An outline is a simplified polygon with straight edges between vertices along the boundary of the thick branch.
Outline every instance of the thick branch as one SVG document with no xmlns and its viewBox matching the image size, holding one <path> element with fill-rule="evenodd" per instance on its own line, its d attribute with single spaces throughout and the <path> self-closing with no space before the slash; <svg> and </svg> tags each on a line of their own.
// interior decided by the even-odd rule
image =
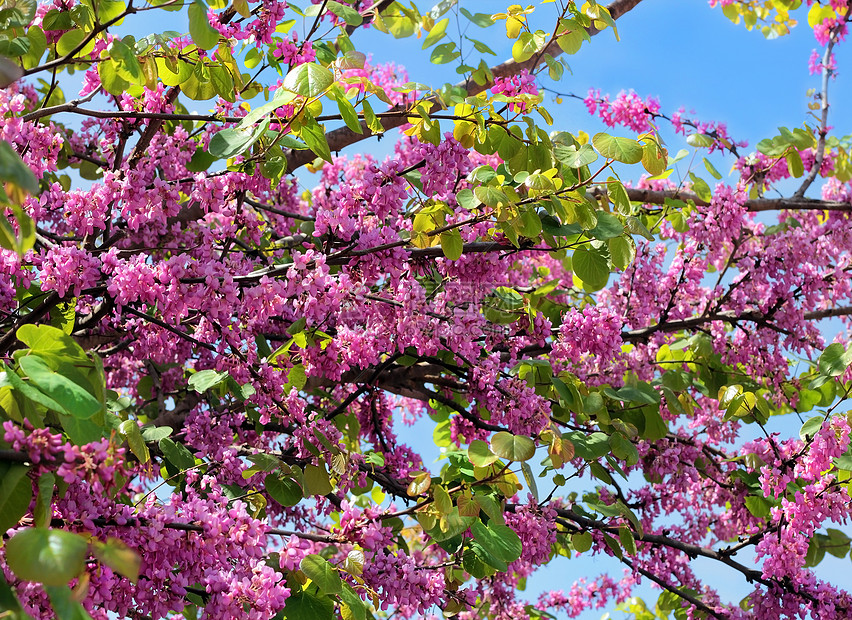
<svg viewBox="0 0 852 620">
<path fill-rule="evenodd" d="M 768 199 L 753 199 L 745 201 L 744 206 L 749 212 L 757 212 L 787 210 L 797 210 L 806 211 L 810 210 L 825 211 L 852 212 L 852 204 L 844 202 L 830 201 L 791 197 L 792 198 Z M 631 201 L 649 204 L 663 205 L 667 199 L 691 201 L 700 206 L 707 206 L 708 202 L 700 198 L 694 193 L 676 190 L 660 191 L 645 189 L 627 188 L 627 195 Z M 593 195 L 599 194 L 601 190 L 594 190 Z"/>
<path fill-rule="evenodd" d="M 275 528 L 270 528 L 266 530 L 267 535 L 290 536 L 295 536 L 300 538 L 317 542 L 334 543 L 340 543 L 339 539 L 330 536 L 299 532 Z M 143 519 L 136 519 L 130 520 L 125 523 L 119 523 L 112 520 L 100 518 L 92 519 L 93 524 L 99 527 L 130 527 L 138 525 L 144 525 L 147 521 Z M 204 532 L 205 528 L 200 525 L 190 523 L 166 522 L 163 527 L 180 531 L 199 532 Z M 56 519 L 58 525 L 62 525 L 66 522 L 60 519 Z"/>
</svg>

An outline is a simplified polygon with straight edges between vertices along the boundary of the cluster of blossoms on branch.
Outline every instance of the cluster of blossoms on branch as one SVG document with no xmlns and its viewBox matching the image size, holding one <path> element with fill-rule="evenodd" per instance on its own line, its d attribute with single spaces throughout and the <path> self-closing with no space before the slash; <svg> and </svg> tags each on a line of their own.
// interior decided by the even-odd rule
<svg viewBox="0 0 852 620">
<path fill-rule="evenodd" d="M 733 180 L 704 181 L 691 167 L 680 184 L 656 123 L 660 118 L 707 155 L 746 147 L 729 136 L 724 124 L 663 115 L 659 101 L 624 91 L 613 99 L 593 89 L 583 100 L 588 113 L 634 137 L 551 131 L 536 70 L 556 63 L 550 51 L 572 51 L 637 3 L 559 5 L 554 30 L 533 30 L 532 6 L 486 16 L 443 2 L 427 13 L 389 2 L 314 2 L 305 11 L 274 0 L 188 7 L 189 35 L 122 36 L 114 26 L 141 11 L 184 10 L 169 2 L 139 7 L 116 0 L 53 2 L 5 16 L 9 85 L 0 92 L 0 275 L 0 469 L 1 595 L 17 617 L 285 618 L 450 617 L 497 620 L 578 614 L 609 605 L 644 607 L 631 594 L 646 580 L 662 590 L 656 607 L 692 618 L 849 618 L 850 594 L 812 571 L 825 554 L 848 554 L 850 426 L 838 409 L 849 397 L 852 353 L 838 341 L 827 346 L 817 321 L 852 315 L 849 160 L 843 141 L 827 142 L 828 125 L 785 130 L 736 162 Z M 355 47 L 360 26 L 401 38 L 418 34 L 438 65 L 462 57 L 448 24 L 456 19 L 472 28 L 498 25 L 514 41 L 512 61 L 485 70 L 462 65 L 463 83 L 425 90 L 395 63 L 375 63 Z M 543 565 L 592 557 L 618 569 L 527 600 L 522 590 Z M 742 603 L 702 579 L 692 559 L 711 560 L 751 584 Z M 815 30 L 828 43 L 843 40 L 847 4 L 831 2 Z M 339 151 L 400 127 L 388 156 Z M 430 428 L 441 459 L 434 465 L 419 442 L 406 443 L 405 423 Z M 82 75 L 74 96 L 33 78 L 73 68 Z M 796 440 L 770 429 L 776 420 L 813 412 Z M 800 178 L 802 188 L 788 202 L 763 198 L 779 181 Z M 617 179 L 613 161 L 638 171 L 635 185 Z M 804 202 L 804 194 L 819 177 L 825 202 Z M 781 211 L 771 224 L 759 211 Z"/>
</svg>

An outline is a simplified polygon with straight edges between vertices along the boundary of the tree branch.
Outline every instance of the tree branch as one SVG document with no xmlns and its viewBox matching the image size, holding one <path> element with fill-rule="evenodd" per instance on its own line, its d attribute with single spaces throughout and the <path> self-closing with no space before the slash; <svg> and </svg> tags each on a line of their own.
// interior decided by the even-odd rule
<svg viewBox="0 0 852 620">
<path fill-rule="evenodd" d="M 823 211 L 852 212 L 852 204 L 844 202 L 830 201 L 791 197 L 792 198 L 768 199 L 752 199 L 745 201 L 744 206 L 748 212 L 758 212 L 788 210 L 795 210 L 806 211 L 810 210 Z M 626 188 L 627 194 L 630 201 L 650 204 L 663 205 L 667 199 L 691 201 L 700 206 L 707 206 L 709 203 L 690 192 L 675 190 L 662 191 L 646 189 Z M 589 193 L 595 196 L 600 196 L 604 190 L 596 188 Z"/>
</svg>

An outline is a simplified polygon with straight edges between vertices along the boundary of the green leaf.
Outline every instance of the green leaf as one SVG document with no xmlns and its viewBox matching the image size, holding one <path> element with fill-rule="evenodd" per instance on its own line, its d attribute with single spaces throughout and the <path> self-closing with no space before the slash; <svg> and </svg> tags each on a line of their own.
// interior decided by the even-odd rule
<svg viewBox="0 0 852 620">
<path fill-rule="evenodd" d="M 235 92 L 235 85 L 231 74 L 227 68 L 223 66 L 210 65 L 209 69 L 210 73 L 210 79 L 217 94 L 221 96 L 223 99 L 232 103 L 236 101 Z"/>
<path fill-rule="evenodd" d="M 470 461 L 476 466 L 481 467 L 485 467 L 497 461 L 499 457 L 492 452 L 490 446 L 485 441 L 476 439 L 472 441 L 469 446 L 467 452 Z"/>
<path fill-rule="evenodd" d="M 300 570 L 317 585 L 322 592 L 326 594 L 339 594 L 342 590 L 342 582 L 337 571 L 327 560 L 320 556 L 315 554 L 311 554 L 304 557 L 300 563 Z"/>
<path fill-rule="evenodd" d="M 576 533 L 571 536 L 571 544 L 575 551 L 582 553 L 590 550 L 593 543 L 593 535 L 589 532 L 584 532 L 580 533 Z"/>
<path fill-rule="evenodd" d="M 820 429 L 825 421 L 825 417 L 820 415 L 812 417 L 805 422 L 801 427 L 799 433 L 801 440 L 805 441 L 813 437 Z"/>
<path fill-rule="evenodd" d="M 138 59 L 136 52 L 120 40 L 114 40 L 109 49 L 110 53 L 110 57 L 115 64 L 116 74 L 123 79 L 133 84 L 142 84 L 145 80 L 144 73 Z"/>
<path fill-rule="evenodd" d="M 477 519 L 474 517 L 468 517 L 460 515 L 457 507 L 454 507 L 451 512 L 443 516 L 443 522 L 446 527 L 445 531 L 438 525 L 426 532 L 435 541 L 441 543 L 448 541 L 463 534 Z"/>
<path fill-rule="evenodd" d="M 581 246 L 575 249 L 572 259 L 572 270 L 584 284 L 588 290 L 598 290 L 606 286 L 610 272 L 607 261 L 599 252 L 590 249 L 585 246 Z"/>
<path fill-rule="evenodd" d="M 92 620 L 92 618 L 81 604 L 78 602 L 70 588 L 63 586 L 45 586 L 45 590 L 58 620 Z"/>
<path fill-rule="evenodd" d="M 632 262 L 636 255 L 635 245 L 629 237 L 619 236 L 609 240 L 607 244 L 612 260 L 614 266 L 622 270 L 626 269 Z"/>
<path fill-rule="evenodd" d="M 5 30 L 13 28 L 22 28 L 27 26 L 34 18 L 36 11 L 36 2 L 32 0 L 8 0 L 3 3 L 3 8 L 0 12 L 0 29 Z"/>
<path fill-rule="evenodd" d="M 820 356 L 817 364 L 820 374 L 831 377 L 835 377 L 841 375 L 852 362 L 852 347 L 849 351 L 841 343 L 833 343 L 826 348 Z"/>
<path fill-rule="evenodd" d="M 285 393 L 289 393 L 290 388 L 294 387 L 298 390 L 300 390 L 306 385 L 307 379 L 303 364 L 298 364 L 290 369 L 287 376 L 287 383 L 283 386 Z"/>
<path fill-rule="evenodd" d="M 643 147 L 638 141 L 627 138 L 611 136 L 605 133 L 598 133 L 592 139 L 592 143 L 600 154 L 609 159 L 613 159 L 622 163 L 631 164 L 639 163 L 642 159 L 643 155 Z"/>
<path fill-rule="evenodd" d="M 525 436 L 514 435 L 505 431 L 500 431 L 491 438 L 491 449 L 498 457 L 513 461 L 525 461 L 531 459 L 535 452 L 535 444 L 533 440 Z"/>
<path fill-rule="evenodd" d="M 118 68 L 118 63 L 114 60 L 108 58 L 98 63 L 98 73 L 102 84 L 105 90 L 112 95 L 119 96 L 125 92 L 130 85 L 130 82 L 119 75 Z"/>
<path fill-rule="evenodd" d="M 426 492 L 431 485 L 431 477 L 429 472 L 420 472 L 414 476 L 412 481 L 407 488 L 407 494 L 412 497 L 418 496 Z"/>
<path fill-rule="evenodd" d="M 453 509 L 453 502 L 447 490 L 442 485 L 433 485 L 432 488 L 434 502 L 433 505 L 438 512 L 443 515 L 449 514 Z"/>
<path fill-rule="evenodd" d="M 632 235 L 640 235 L 649 241 L 654 239 L 654 238 L 640 219 L 634 216 L 627 216 L 624 223 L 626 232 Z"/>
<path fill-rule="evenodd" d="M 576 54 L 580 49 L 583 41 L 590 41 L 590 36 L 584 27 L 575 20 L 571 19 L 569 20 L 560 20 L 559 25 L 566 32 L 557 38 L 557 43 L 562 50 L 568 54 Z"/>
<path fill-rule="evenodd" d="M 482 42 L 478 40 L 467 37 L 466 38 L 473 44 L 475 49 L 479 52 L 484 54 L 497 55 L 489 46 Z"/>
<path fill-rule="evenodd" d="M 16 204 L 3 205 L 4 209 L 8 209 L 12 211 L 14 218 L 18 225 L 18 232 L 16 232 L 6 216 L 0 213 L 0 247 L 15 252 L 20 256 L 22 256 L 35 245 L 35 226 L 33 220 Z"/>
<path fill-rule="evenodd" d="M 280 477 L 276 474 L 268 474 L 264 480 L 264 487 L 271 497 L 282 506 L 287 507 L 295 506 L 304 498 L 302 489 L 296 481 L 289 477 Z"/>
<path fill-rule="evenodd" d="M 722 175 L 713 165 L 706 157 L 703 160 L 704 165 L 707 170 L 716 180 L 722 180 Z"/>
<path fill-rule="evenodd" d="M 422 45 L 422 49 L 426 49 L 440 40 L 444 36 L 449 24 L 449 18 L 444 18 L 435 24 L 429 32 Z"/>
<path fill-rule="evenodd" d="M 800 155 L 798 151 L 791 149 L 785 154 L 785 158 L 788 165 L 788 169 L 791 175 L 795 178 L 800 178 L 804 173 L 804 166 Z"/>
<path fill-rule="evenodd" d="M 79 535 L 62 530 L 38 528 L 31 528 L 19 532 L 6 543 L 6 562 L 19 579 L 50 585 L 59 586 L 65 585 L 84 570 L 84 564 L 88 547 L 86 539 Z"/>
<path fill-rule="evenodd" d="M 28 38 L 24 37 L 15 37 L 10 39 L 4 39 L 0 40 L 0 54 L 9 57 L 20 57 L 26 55 L 30 48 L 30 42 Z"/>
<path fill-rule="evenodd" d="M 665 437 L 668 433 L 668 427 L 665 421 L 659 412 L 659 408 L 651 406 L 642 408 L 645 418 L 645 427 L 642 434 L 642 438 L 651 441 L 656 441 Z"/>
<path fill-rule="evenodd" d="M 446 64 L 460 57 L 461 53 L 457 49 L 456 44 L 453 42 L 437 45 L 432 52 L 429 60 L 434 64 Z"/>
<path fill-rule="evenodd" d="M 748 511 L 754 516 L 761 519 L 768 519 L 770 516 L 770 512 L 772 504 L 763 497 L 750 495 L 745 498 L 745 505 Z"/>
<path fill-rule="evenodd" d="M 265 132 L 269 124 L 268 120 L 256 127 L 244 126 L 223 129 L 212 136 L 209 143 L 208 152 L 216 158 L 230 158 L 238 155 L 242 153 L 258 140 Z"/>
<path fill-rule="evenodd" d="M 547 41 L 547 36 L 543 31 L 538 31 L 534 33 L 528 32 L 522 32 L 513 45 L 512 50 L 512 58 L 517 62 L 524 62 L 532 57 L 544 48 Z"/>
<path fill-rule="evenodd" d="M 463 241 L 458 227 L 450 230 L 442 232 L 440 235 L 440 243 L 445 257 L 452 261 L 459 260 L 463 252 Z"/>
<path fill-rule="evenodd" d="M 30 468 L 24 465 L 9 463 L 0 463 L 0 534 L 4 533 L 9 529 L 16 526 L 21 518 L 27 513 L 32 497 L 32 484 L 27 474 Z"/>
<path fill-rule="evenodd" d="M 650 174 L 655 176 L 663 173 L 667 168 L 667 155 L 665 150 L 660 148 L 654 140 L 647 142 L 643 147 L 642 163 L 645 168 Z"/>
<path fill-rule="evenodd" d="M 492 186 L 479 186 L 474 188 L 474 195 L 480 203 L 490 207 L 497 207 L 500 205 L 506 205 L 509 201 L 507 196 L 500 188 Z"/>
<path fill-rule="evenodd" d="M 333 490 L 329 475 L 324 466 L 319 466 L 308 463 L 305 467 L 304 476 L 305 492 L 310 495 L 319 495 L 323 496 L 332 492 Z"/>
<path fill-rule="evenodd" d="M 359 134 L 363 134 L 363 129 L 356 110 L 351 102 L 346 97 L 341 90 L 336 94 L 335 98 L 342 118 L 347 127 L 354 132 Z"/>
<path fill-rule="evenodd" d="M 331 152 L 327 140 L 324 128 L 315 120 L 306 113 L 305 123 L 300 131 L 300 136 L 314 154 L 330 163 L 332 162 Z"/>
<path fill-rule="evenodd" d="M 104 436 L 105 429 L 103 425 L 93 422 L 92 419 L 86 419 L 64 414 L 60 416 L 60 424 L 73 444 L 80 446 L 99 440 Z"/>
<path fill-rule="evenodd" d="M 496 558 L 510 564 L 521 557 L 522 550 L 522 543 L 517 534 L 507 526 L 490 522 L 487 526 L 477 519 L 471 526 L 473 537 L 487 552 Z"/>
<path fill-rule="evenodd" d="M 629 439 L 620 433 L 616 432 L 610 438 L 609 442 L 614 456 L 625 461 L 630 466 L 635 465 L 638 461 L 639 457 L 637 449 Z"/>
<path fill-rule="evenodd" d="M 539 502 L 539 495 L 536 482 L 531 468 L 528 463 L 524 462 L 525 463 L 521 463 L 521 468 L 523 475 L 528 487 L 536 502 Z"/>
<path fill-rule="evenodd" d="M 474 194 L 472 190 L 468 188 L 465 188 L 458 192 L 456 197 L 458 204 L 466 210 L 473 210 L 482 203 L 478 199 Z"/>
<path fill-rule="evenodd" d="M 200 48 L 206 50 L 210 50 L 218 44 L 220 34 L 211 26 L 207 17 L 206 6 L 203 1 L 195 1 L 190 4 L 188 11 L 189 27 L 189 31 L 194 43 Z"/>
<path fill-rule="evenodd" d="M 130 419 L 121 422 L 119 426 L 119 431 L 125 438 L 132 453 L 138 458 L 141 463 L 146 463 L 150 458 L 150 453 L 143 437 L 139 426 L 135 420 Z"/>
<path fill-rule="evenodd" d="M 32 194 L 37 194 L 39 189 L 39 183 L 31 169 L 25 164 L 21 158 L 10 144 L 4 140 L 0 140 L 0 180 L 13 183 L 22 189 Z"/>
<path fill-rule="evenodd" d="M 384 128 L 382 125 L 380 120 L 376 115 L 368 101 L 365 98 L 361 103 L 364 118 L 370 131 L 375 134 L 380 134 L 384 132 Z"/>
<path fill-rule="evenodd" d="M 304 63 L 291 70 L 284 79 L 282 86 L 285 89 L 308 98 L 313 98 L 322 95 L 334 82 L 334 76 L 329 70 L 316 63 Z"/>
<path fill-rule="evenodd" d="M 20 358 L 19 363 L 21 368 L 39 390 L 50 398 L 62 405 L 61 411 L 82 419 L 87 419 L 103 410 L 103 406 L 99 400 L 83 387 L 65 376 L 52 370 L 41 357 L 31 354 Z"/>
<path fill-rule="evenodd" d="M 548 67 L 548 74 L 551 79 L 555 81 L 561 80 L 564 72 L 564 67 L 562 63 L 556 60 L 549 54 L 544 54 L 544 59 Z"/>
<path fill-rule="evenodd" d="M 217 371 L 210 369 L 198 371 L 189 377 L 188 384 L 193 390 L 199 393 L 203 393 L 212 388 L 222 383 L 228 376 L 228 372 Z"/>
<path fill-rule="evenodd" d="M 90 34 L 80 29 L 74 29 L 64 33 L 56 44 L 58 56 L 63 57 L 68 55 L 76 49 Z M 81 56 L 86 55 L 94 49 L 94 38 L 75 54 L 75 56 Z"/>
<path fill-rule="evenodd" d="M 558 145 L 554 147 L 554 156 L 559 162 L 568 167 L 573 169 L 577 169 L 595 162 L 598 158 L 598 153 L 588 144 L 583 144 L 578 148 L 572 145 L 570 146 Z"/>
<path fill-rule="evenodd" d="M 316 596 L 308 592 L 303 590 L 287 598 L 283 614 L 283 617 L 289 620 L 331 620 L 335 619 L 334 605 L 333 601 L 326 596 Z"/>
<path fill-rule="evenodd" d="M 704 180 L 690 171 L 689 176 L 692 182 L 692 189 L 698 196 L 698 197 L 706 202 L 710 202 L 712 198 L 712 192 L 708 184 Z"/>
<path fill-rule="evenodd" d="M 122 575 L 134 583 L 138 580 L 141 563 L 141 557 L 136 551 L 117 538 L 109 537 L 106 542 L 95 542 L 92 548 L 93 554 L 104 564 L 110 567 L 113 571 Z"/>
<path fill-rule="evenodd" d="M 170 86 L 178 86 L 189 80 L 193 73 L 194 65 L 180 59 L 162 58 L 156 58 L 157 73 L 165 85 Z M 100 70 L 100 65 L 99 70 L 102 80 L 104 75 Z"/>
<path fill-rule="evenodd" d="M 364 602 L 351 586 L 344 582 L 340 597 L 343 603 L 351 615 L 351 619 L 346 617 L 345 610 L 342 614 L 344 620 L 366 620 L 366 607 Z"/>
<path fill-rule="evenodd" d="M 65 335 L 70 335 L 74 330 L 76 315 L 76 307 L 77 299 L 73 298 L 65 302 L 58 303 L 51 311 L 50 314 L 51 326 L 61 330 Z"/>
<path fill-rule="evenodd" d="M 620 220 L 612 214 L 605 211 L 596 211 L 597 224 L 593 229 L 588 232 L 588 235 L 600 240 L 606 240 L 621 236 L 624 231 L 624 227 Z M 623 186 L 619 183 L 613 186 L 618 187 L 623 191 Z"/>
<path fill-rule="evenodd" d="M 66 358 L 73 361 L 89 361 L 85 352 L 76 341 L 60 329 L 49 325 L 37 325 L 28 324 L 20 327 L 16 333 L 18 340 L 25 344 L 35 353 L 45 353 Z"/>
<path fill-rule="evenodd" d="M 689 145 L 694 147 L 701 148 L 709 148 L 714 142 L 713 138 L 709 135 L 698 133 L 695 133 L 688 135 L 686 140 Z"/>
<path fill-rule="evenodd" d="M 637 551 L 634 536 L 628 527 L 624 526 L 619 528 L 619 540 L 626 553 L 629 555 L 636 555 Z"/>
<path fill-rule="evenodd" d="M 157 442 L 162 439 L 170 436 L 173 430 L 170 426 L 146 426 L 141 429 L 142 437 L 148 442 Z"/>
<path fill-rule="evenodd" d="M 184 471 L 196 465 L 195 458 L 189 450 L 182 444 L 178 443 L 167 437 L 159 439 L 158 447 L 168 461 L 178 469 Z"/>
<path fill-rule="evenodd" d="M 490 14 L 482 13 L 471 14 L 466 8 L 462 7 L 461 6 L 460 11 L 466 18 L 479 27 L 486 28 L 496 23 Z"/>
<path fill-rule="evenodd" d="M 97 13 L 98 21 L 103 24 L 119 17 L 126 9 L 126 3 L 121 0 L 99 0 L 97 3 Z"/>
<path fill-rule="evenodd" d="M 37 483 L 38 489 L 38 493 L 33 513 L 33 524 L 37 527 L 48 527 L 52 517 L 52 512 L 51 508 L 55 484 L 55 475 L 50 472 L 44 472 L 39 477 Z M 5 529 L 0 523 L 0 531 L 5 531 Z M 0 490 L 0 497 L 2 497 L 2 490 Z M 4 514 L 1 509 L 0 514 Z"/>
<path fill-rule="evenodd" d="M 610 452 L 609 439 L 605 433 L 595 432 L 588 435 L 580 432 L 575 431 L 562 435 L 571 441 L 575 448 L 576 455 L 587 461 L 590 461 L 602 457 Z"/>
<path fill-rule="evenodd" d="M 354 8 L 333 0 L 329 0 L 326 4 L 328 11 L 344 20 L 345 23 L 350 26 L 359 26 L 363 21 L 363 17 Z"/>
</svg>

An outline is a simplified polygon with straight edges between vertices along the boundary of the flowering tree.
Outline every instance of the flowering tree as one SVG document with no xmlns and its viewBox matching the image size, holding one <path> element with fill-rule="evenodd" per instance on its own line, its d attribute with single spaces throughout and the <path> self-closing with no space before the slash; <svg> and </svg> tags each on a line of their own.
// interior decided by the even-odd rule
<svg viewBox="0 0 852 620">
<path fill-rule="evenodd" d="M 453 0 L 422 8 L 386 0 L 315 0 L 305 8 L 277 0 L 147 0 L 5 0 L 0 11 L 0 171 L 3 209 L 0 221 L 0 438 L 0 616 L 7 618 L 258 618 L 365 620 L 369 617 L 543 618 L 611 605 L 640 618 L 852 618 L 851 593 L 811 572 L 827 553 L 841 558 L 849 552 L 850 423 L 843 412 L 852 387 L 852 352 L 838 342 L 826 346 L 816 322 L 852 314 L 852 170 L 849 139 L 831 136 L 828 118 L 834 47 L 845 39 L 850 11 L 846 0 L 711 0 L 733 21 L 778 37 L 804 19 L 824 50 L 810 61 L 823 80 L 812 105 L 817 121 L 767 138 L 749 156 L 722 124 L 694 119 L 631 93 L 576 95 L 614 131 L 591 136 L 553 125 L 543 87 L 563 74 L 562 55 L 578 53 L 640 0 L 552 2 L 485 15 Z M 458 66 L 459 85 L 415 84 L 399 66 L 374 64 L 357 46 L 367 28 L 394 38 L 421 36 L 433 63 Z M 540 565 L 595 554 L 610 556 L 624 568 L 527 601 L 522 586 Z M 434 468 L 398 438 L 399 426 L 429 416 L 442 458 Z M 701 558 L 752 584 L 753 592 L 739 602 L 703 583 L 692 561 Z M 398 127 L 400 139 L 387 159 L 340 151 Z M 142 12 L 189 26 L 189 34 L 163 32 L 142 37 L 133 24 Z M 682 139 L 705 161 L 701 172 L 669 155 L 660 131 Z M 734 180 L 724 184 L 711 159 L 734 154 Z M 643 580 L 660 588 L 658 601 L 632 599 L 632 588 Z M 773 430 L 776 421 L 798 416 L 805 423 L 796 437 Z M 506 40 L 513 58 L 492 67 L 485 59 Z"/>
</svg>

